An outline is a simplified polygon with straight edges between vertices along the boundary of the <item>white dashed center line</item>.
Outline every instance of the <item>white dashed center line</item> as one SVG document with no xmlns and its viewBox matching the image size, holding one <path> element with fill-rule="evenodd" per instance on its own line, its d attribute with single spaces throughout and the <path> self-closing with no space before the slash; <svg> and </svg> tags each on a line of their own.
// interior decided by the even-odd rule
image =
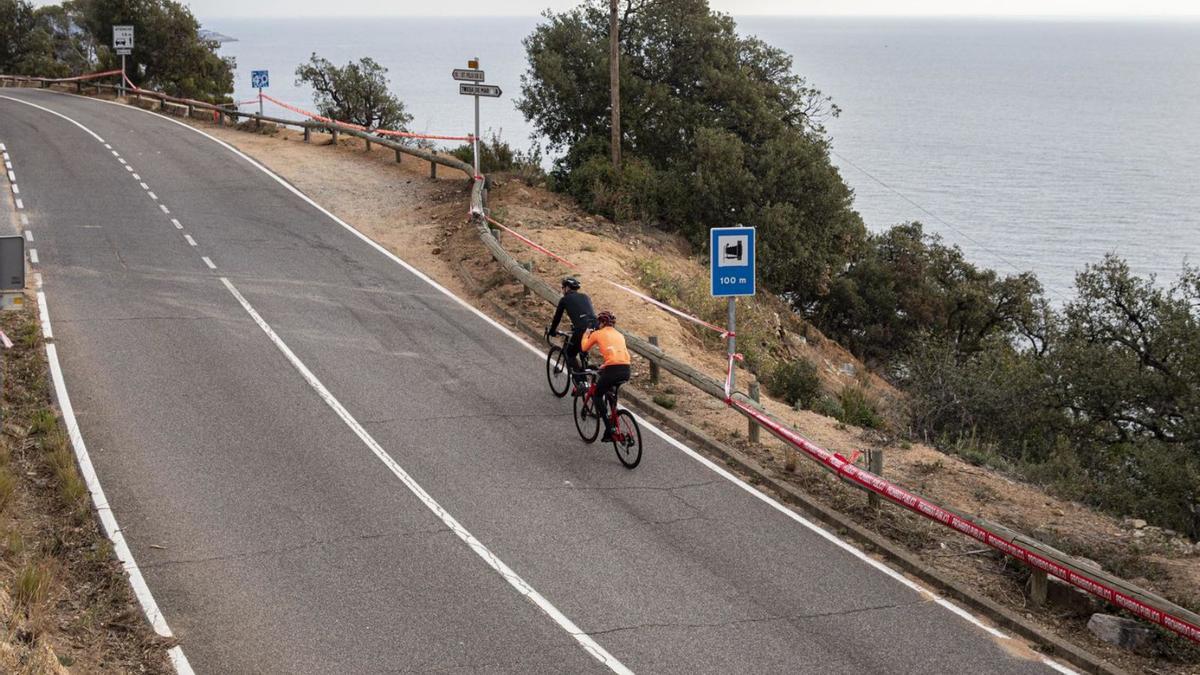
<svg viewBox="0 0 1200 675">
<path fill-rule="evenodd" d="M 144 182 L 140 182 L 139 184 L 143 190 L 149 190 L 149 189 L 148 185 Z"/>
<path fill-rule="evenodd" d="M 120 156 L 118 152 L 114 150 L 111 151 L 114 157 L 118 157 L 119 158 Z"/>
<path fill-rule="evenodd" d="M 24 233 L 25 238 L 28 242 L 32 242 L 33 240 L 33 235 L 32 231 L 28 230 L 25 230 Z"/>
<path fill-rule="evenodd" d="M 12 183 L 11 188 L 14 194 L 20 194 L 19 186 L 15 183 Z"/>
<path fill-rule="evenodd" d="M 189 235 L 184 234 L 184 237 L 188 244 L 194 247 L 197 246 L 197 242 Z"/>
<path fill-rule="evenodd" d="M 170 213 L 169 209 L 164 205 L 160 204 L 160 208 L 164 213 L 169 215 Z"/>
<path fill-rule="evenodd" d="M 15 182 L 16 180 L 15 174 L 11 169 L 7 172 L 10 182 Z"/>
<path fill-rule="evenodd" d="M 212 262 L 210 258 L 206 256 L 203 256 L 202 259 L 209 268 L 215 270 L 217 266 Z"/>
<path fill-rule="evenodd" d="M 15 201 L 17 209 L 22 210 L 24 209 L 24 205 L 22 200 L 19 198 L 15 200 Z"/>
<path fill-rule="evenodd" d="M 133 173 L 132 176 L 134 179 L 139 181 L 142 179 L 141 178 L 137 173 Z"/>
<path fill-rule="evenodd" d="M 118 160 L 121 164 L 126 165 L 127 163 L 125 162 L 127 161 L 122 158 L 118 158 Z"/>
<path fill-rule="evenodd" d="M 148 191 L 148 194 L 152 199 L 157 201 L 158 199 L 157 195 L 152 191 Z"/>
<path fill-rule="evenodd" d="M 128 171 L 131 172 L 133 171 L 132 167 L 126 164 L 124 168 Z"/>
<path fill-rule="evenodd" d="M 171 221 L 176 228 L 182 230 L 183 228 L 182 224 L 176 219 L 172 218 Z"/>
</svg>

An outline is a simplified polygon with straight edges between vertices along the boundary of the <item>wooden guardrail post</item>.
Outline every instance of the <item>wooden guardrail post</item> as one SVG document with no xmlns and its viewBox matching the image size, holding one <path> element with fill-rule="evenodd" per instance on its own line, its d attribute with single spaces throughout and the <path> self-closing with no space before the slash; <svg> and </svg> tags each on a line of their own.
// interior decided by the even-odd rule
<svg viewBox="0 0 1200 675">
<path fill-rule="evenodd" d="M 1035 608 L 1040 607 L 1046 603 L 1048 592 L 1048 578 L 1046 572 L 1035 568 L 1031 568 L 1031 575 L 1029 579 L 1028 596 L 1030 605 Z"/>
<path fill-rule="evenodd" d="M 401 150 L 397 148 L 396 150 L 395 148 L 395 155 L 396 163 L 401 163 L 402 161 L 402 154 L 403 154 Z"/>
<path fill-rule="evenodd" d="M 650 363 L 650 376 L 652 384 L 658 384 L 660 379 L 660 371 L 658 363 L 652 360 Z M 651 345 L 658 348 L 658 336 L 649 336 L 648 340 Z"/>
<path fill-rule="evenodd" d="M 311 127 L 305 126 L 303 129 L 303 141 L 308 144 L 311 140 Z"/>
<path fill-rule="evenodd" d="M 368 139 L 364 139 L 365 143 L 365 151 L 369 153 L 371 151 L 372 145 L 371 141 Z"/>
<path fill-rule="evenodd" d="M 430 161 L 430 178 L 437 180 L 437 166 L 436 162 Z M 432 153 L 436 156 L 437 155 L 437 151 L 433 149 Z"/>
<path fill-rule="evenodd" d="M 760 440 L 760 427 L 755 420 L 747 417 L 748 431 L 748 437 L 751 443 L 758 443 Z M 760 386 L 759 381 L 755 380 L 750 383 L 749 392 L 750 398 L 756 403 L 760 403 Z"/>
<path fill-rule="evenodd" d="M 868 471 L 878 476 L 882 476 L 884 469 L 884 453 L 883 449 L 867 449 Z M 868 503 L 871 508 L 877 510 L 880 505 L 880 498 L 878 494 L 871 492 L 868 495 Z"/>
<path fill-rule="evenodd" d="M 338 130 L 335 126 L 330 128 L 331 136 L 331 141 L 330 145 L 336 146 L 338 143 Z"/>
</svg>

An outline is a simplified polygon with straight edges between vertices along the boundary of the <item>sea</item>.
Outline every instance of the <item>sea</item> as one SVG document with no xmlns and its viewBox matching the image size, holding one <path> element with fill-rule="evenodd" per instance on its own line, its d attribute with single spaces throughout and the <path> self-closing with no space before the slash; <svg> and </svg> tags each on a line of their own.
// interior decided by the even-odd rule
<svg viewBox="0 0 1200 675">
<path fill-rule="evenodd" d="M 1033 270 L 1056 304 L 1072 298 L 1075 273 L 1112 252 L 1125 258 L 1135 272 L 1172 284 L 1187 264 L 1200 264 L 1200 20 L 906 19 L 735 16 L 741 33 L 756 36 L 792 55 L 796 72 L 833 99 L 843 112 L 827 122 L 836 165 L 855 193 L 855 207 L 874 232 L 913 219 L 962 250 L 971 261 L 1006 274 Z M 501 87 L 502 97 L 481 100 L 481 124 L 521 150 L 537 141 L 535 128 L 515 108 L 526 66 L 523 40 L 543 19 L 537 16 L 492 18 L 230 19 L 200 17 L 203 27 L 237 39 L 222 45 L 221 54 L 237 58 L 236 97 L 254 99 L 250 71 L 269 70 L 269 95 L 311 109 L 311 91 L 295 82 L 295 68 L 315 53 L 338 64 L 368 56 L 387 68 L 392 89 L 413 117 L 410 129 L 435 134 L 463 134 L 473 126 L 473 98 L 459 95 L 450 71 L 477 57 L 489 83 Z M 294 116 L 277 108 L 267 114 Z"/>
</svg>

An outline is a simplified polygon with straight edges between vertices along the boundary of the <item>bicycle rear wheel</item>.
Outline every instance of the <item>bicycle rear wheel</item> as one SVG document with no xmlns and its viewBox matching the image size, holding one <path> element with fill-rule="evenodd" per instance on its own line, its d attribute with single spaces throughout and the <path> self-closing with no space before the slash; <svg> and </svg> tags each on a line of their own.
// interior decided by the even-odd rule
<svg viewBox="0 0 1200 675">
<path fill-rule="evenodd" d="M 554 395 L 560 398 L 566 395 L 570 387 L 571 378 L 565 354 L 561 347 L 555 346 L 548 351 L 546 364 L 547 378 L 551 390 Z"/>
<path fill-rule="evenodd" d="M 601 423 L 600 419 L 596 415 L 594 411 L 590 409 L 590 403 L 585 403 L 585 397 L 582 396 L 573 398 L 574 403 L 573 407 L 575 426 L 582 440 L 588 443 L 594 442 L 598 436 Z"/>
<path fill-rule="evenodd" d="M 642 454 L 642 441 L 640 429 L 634 417 L 629 411 L 623 409 L 618 412 L 613 437 L 613 446 L 618 458 L 625 467 L 631 469 L 635 468 L 640 462 Z"/>
</svg>

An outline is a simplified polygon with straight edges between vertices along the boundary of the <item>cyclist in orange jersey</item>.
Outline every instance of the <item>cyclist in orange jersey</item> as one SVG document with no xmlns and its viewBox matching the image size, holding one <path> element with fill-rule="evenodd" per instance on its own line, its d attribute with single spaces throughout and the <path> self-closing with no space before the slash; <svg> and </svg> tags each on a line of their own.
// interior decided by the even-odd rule
<svg viewBox="0 0 1200 675">
<path fill-rule="evenodd" d="M 582 351 L 586 353 L 593 347 L 598 347 L 603 359 L 596 382 L 596 388 L 593 398 L 594 409 L 598 417 L 604 422 L 605 430 L 602 442 L 612 442 L 612 421 L 604 402 L 610 392 L 614 393 L 618 386 L 629 381 L 631 374 L 631 360 L 623 335 L 615 329 L 616 317 L 611 311 L 603 311 L 597 317 L 598 329 L 587 333 L 584 337 L 581 346 Z"/>
</svg>

